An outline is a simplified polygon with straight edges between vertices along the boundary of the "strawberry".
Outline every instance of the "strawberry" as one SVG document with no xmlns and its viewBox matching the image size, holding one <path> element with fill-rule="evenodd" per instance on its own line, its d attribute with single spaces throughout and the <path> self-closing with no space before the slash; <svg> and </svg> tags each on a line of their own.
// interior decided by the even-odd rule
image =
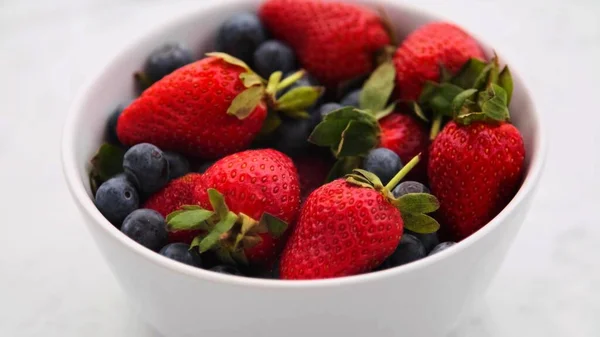
<svg viewBox="0 0 600 337">
<path fill-rule="evenodd" d="M 434 219 L 424 214 L 435 211 L 437 207 L 437 200 L 430 194 L 408 194 L 398 199 L 394 198 L 390 191 L 399 181 L 419 160 L 418 156 L 412 160 L 384 187 L 378 177 L 368 171 L 356 170 L 344 179 L 338 179 L 319 188 L 310 195 L 302 208 L 298 222 L 282 254 L 280 265 L 280 278 L 285 279 L 313 279 L 339 277 L 363 273 L 371 270 L 379 265 L 394 252 L 400 240 L 404 227 L 419 231 L 435 231 L 439 226 Z"/>
<path fill-rule="evenodd" d="M 518 129 L 509 123 L 509 104 L 512 91 L 512 80 L 507 66 L 500 73 L 496 59 L 491 65 L 485 86 L 480 89 L 476 88 L 464 90 L 451 99 L 452 104 L 453 120 L 448 123 L 437 136 L 431 145 L 428 172 L 431 190 L 440 200 L 440 218 L 446 232 L 458 241 L 478 230 L 498 214 L 515 194 L 521 180 L 525 151 L 522 137 Z"/>
<path fill-rule="evenodd" d="M 290 158 L 275 150 L 250 150 L 227 156 L 213 164 L 203 175 L 204 185 L 198 185 L 194 192 L 194 198 L 200 206 L 185 206 L 185 210 L 169 214 L 167 218 L 170 229 L 201 229 L 206 231 L 205 235 L 198 236 L 192 243 L 192 247 L 198 246 L 201 252 L 212 250 L 216 252 L 222 262 L 248 264 L 257 266 L 268 267 L 273 263 L 283 241 L 286 228 L 293 223 L 296 218 L 300 201 L 300 190 L 297 172 Z"/>
<path fill-rule="evenodd" d="M 265 81 L 253 72 L 245 63 L 226 54 L 212 52 L 208 57 L 178 69 L 155 83 L 125 109 L 118 119 L 117 132 L 120 141 L 127 146 L 143 142 L 149 142 L 163 149 L 206 159 L 214 159 L 247 148 L 263 126 L 267 113 L 267 106 L 287 111 L 300 110 L 317 100 L 321 89 L 303 89 L 308 101 L 298 104 L 297 100 L 290 104 L 290 96 L 286 100 L 285 95 L 278 101 L 273 98 L 277 90 L 282 90 L 281 73 L 275 76 L 266 89 Z M 296 74 L 292 79 L 287 79 L 286 86 L 290 85 L 303 74 Z"/>
<path fill-rule="evenodd" d="M 418 154 L 422 153 L 422 159 L 418 166 L 408 174 L 412 179 L 426 182 L 427 154 L 429 143 L 428 131 L 424 124 L 411 115 L 398 113 L 394 113 L 385 117 L 378 122 L 381 128 L 380 144 L 378 146 L 387 148 L 395 152 L 401 159 L 404 164 Z"/>
<path fill-rule="evenodd" d="M 373 60 L 376 53 L 391 42 L 382 20 L 373 12 L 360 6 L 335 2 L 328 2 L 320 0 L 268 0 L 259 8 L 259 14 L 262 20 L 276 38 L 285 41 L 294 49 L 301 64 L 307 71 L 317 77 L 319 81 L 329 87 L 333 87 L 343 82 L 367 73 L 373 70 Z"/>
<path fill-rule="evenodd" d="M 457 72 L 470 58 L 485 59 L 484 53 L 474 38 L 460 28 L 452 24 L 444 22 L 434 22 L 423 26 L 412 32 L 402 43 L 395 53 L 393 58 L 396 69 L 396 91 L 399 98 L 406 100 L 416 100 L 420 95 L 425 81 L 440 81 L 441 66 L 446 70 L 452 73 Z"/>
<path fill-rule="evenodd" d="M 170 213 L 180 209 L 184 205 L 197 204 L 194 194 L 196 186 L 204 186 L 203 182 L 202 175 L 197 173 L 190 173 L 182 177 L 173 180 L 166 186 L 151 196 L 144 204 L 143 208 L 153 209 L 165 217 Z M 169 242 L 183 242 L 188 244 L 201 232 L 198 230 L 183 230 L 179 231 L 169 231 Z"/>
</svg>

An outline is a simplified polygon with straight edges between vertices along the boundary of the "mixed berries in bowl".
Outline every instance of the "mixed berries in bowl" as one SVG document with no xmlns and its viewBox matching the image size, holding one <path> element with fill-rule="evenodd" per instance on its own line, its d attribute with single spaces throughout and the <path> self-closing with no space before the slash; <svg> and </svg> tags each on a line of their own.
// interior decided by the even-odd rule
<svg viewBox="0 0 600 337">
<path fill-rule="evenodd" d="M 451 315 L 449 302 L 437 311 L 441 325 L 413 333 L 420 336 L 446 330 L 469 298 L 484 290 L 522 221 L 528 203 L 514 203 L 529 197 L 539 165 L 541 144 L 536 115 L 527 92 L 502 59 L 460 27 L 394 3 L 361 3 L 314 0 L 266 0 L 207 5 L 136 43 L 102 72 L 80 99 L 66 127 L 63 152 L 67 179 L 98 243 L 125 288 L 162 333 L 184 337 L 193 326 L 172 315 L 162 318 L 161 301 L 176 303 L 187 295 L 216 297 L 225 292 L 255 292 L 241 302 L 258 299 L 267 288 L 280 295 L 260 309 L 288 322 L 294 311 L 290 303 L 304 297 L 335 311 L 332 301 L 349 302 L 332 288 L 373 291 L 362 309 L 348 309 L 347 317 L 365 316 L 370 302 L 390 306 L 385 292 L 410 298 L 410 287 L 441 294 L 460 283 L 456 275 L 464 277 L 464 286 L 448 297 L 461 299 Z M 353 323 L 317 317 L 302 305 L 299 311 L 332 327 L 347 323 L 340 331 L 362 331 Z M 414 312 L 406 315 L 404 331 L 418 331 Z M 246 319 L 242 320 L 254 334 L 270 335 Z M 381 318 L 387 327 L 391 318 L 388 314 L 366 318 L 371 324 Z M 429 296 L 419 308 L 444 300 Z M 93 122 L 93 131 L 82 130 L 85 118 Z M 189 302 L 177 310 L 185 318 Z M 164 287 L 176 287 L 170 300 Z M 306 326 L 298 327 L 297 334 L 312 331 Z M 219 307 L 204 313 L 219 315 Z M 402 19 L 410 15 L 411 27 Z"/>
</svg>

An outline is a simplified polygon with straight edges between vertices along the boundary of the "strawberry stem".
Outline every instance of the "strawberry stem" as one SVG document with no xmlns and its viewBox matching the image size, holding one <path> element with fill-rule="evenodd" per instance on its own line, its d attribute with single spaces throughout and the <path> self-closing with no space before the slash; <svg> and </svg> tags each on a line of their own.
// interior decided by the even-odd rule
<svg viewBox="0 0 600 337">
<path fill-rule="evenodd" d="M 435 114 L 432 124 L 432 125 L 430 133 L 430 140 L 434 140 L 439 132 L 440 132 L 442 121 L 442 115 L 440 114 Z"/>
<path fill-rule="evenodd" d="M 276 90 L 277 92 L 286 88 L 290 86 L 301 78 L 305 75 L 305 71 L 303 70 L 299 70 L 299 71 L 291 75 L 284 79 L 277 85 Z"/>
<path fill-rule="evenodd" d="M 420 160 L 421 154 L 419 153 L 418 155 L 414 157 L 395 175 L 385 187 L 388 191 L 391 191 L 411 170 L 413 168 L 418 164 Z"/>
</svg>

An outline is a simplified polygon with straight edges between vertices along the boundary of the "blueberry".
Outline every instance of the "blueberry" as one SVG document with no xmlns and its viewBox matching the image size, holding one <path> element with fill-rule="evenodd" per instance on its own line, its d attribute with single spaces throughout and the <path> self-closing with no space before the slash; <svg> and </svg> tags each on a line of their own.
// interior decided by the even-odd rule
<svg viewBox="0 0 600 337">
<path fill-rule="evenodd" d="M 403 165 L 398 155 L 392 151 L 386 148 L 377 148 L 370 151 L 369 152 L 364 160 L 363 165 L 364 169 L 377 175 L 384 185 L 386 184 L 402 169 Z"/>
<path fill-rule="evenodd" d="M 393 195 L 397 198 L 403 195 L 411 193 L 430 193 L 430 190 L 426 186 L 421 183 L 414 181 L 404 181 L 397 185 L 392 191 Z"/>
<path fill-rule="evenodd" d="M 210 269 L 212 271 L 224 274 L 234 275 L 243 276 L 243 275 L 236 267 L 229 265 L 218 265 Z"/>
<path fill-rule="evenodd" d="M 162 215 L 155 211 L 150 209 L 139 209 L 134 211 L 125 218 L 121 227 L 121 231 L 130 238 L 144 246 L 154 251 L 158 251 L 167 244 L 168 234 L 166 227 L 165 220 Z"/>
<path fill-rule="evenodd" d="M 319 108 L 319 114 L 322 120 L 323 119 L 324 119 L 326 115 L 332 112 L 341 108 L 342 108 L 342 105 L 339 104 L 334 102 L 330 102 L 322 105 Z"/>
<path fill-rule="evenodd" d="M 242 60 L 251 66 L 254 52 L 266 39 L 266 34 L 265 29 L 257 15 L 252 13 L 239 13 L 226 20 L 217 32 L 216 45 L 218 51 L 224 52 Z"/>
<path fill-rule="evenodd" d="M 111 223 L 117 227 L 120 227 L 123 221 L 128 215 L 139 207 L 139 196 L 133 184 L 127 180 L 125 176 L 121 174 L 114 177 L 101 184 L 95 195 L 95 205 L 99 210 Z"/>
<path fill-rule="evenodd" d="M 383 263 L 389 267 L 394 267 L 406 264 L 423 258 L 427 255 L 424 245 L 415 236 L 408 234 L 404 234 L 401 239 L 396 249 L 388 259 Z"/>
<path fill-rule="evenodd" d="M 437 245 L 439 244 L 439 239 L 437 233 L 430 233 L 424 234 L 413 232 L 409 230 L 405 230 L 405 233 L 412 235 L 419 239 L 423 244 L 425 248 L 428 253 Z"/>
<path fill-rule="evenodd" d="M 434 247 L 429 254 L 430 255 L 431 255 L 435 254 L 452 246 L 456 244 L 456 242 L 453 242 L 449 241 L 447 242 L 443 242 Z"/>
<path fill-rule="evenodd" d="M 352 91 L 342 98 L 341 102 L 340 102 L 342 106 L 350 106 L 354 107 L 359 108 L 359 103 L 361 91 L 362 90 L 359 89 Z"/>
<path fill-rule="evenodd" d="M 213 162 L 205 162 L 200 165 L 198 171 L 199 173 L 203 173 L 215 163 Z"/>
<path fill-rule="evenodd" d="M 311 144 L 307 141 L 313 129 L 315 123 L 310 119 L 290 119 L 288 120 L 283 120 L 282 124 L 273 132 L 272 145 L 275 149 L 290 156 L 294 156 L 305 153 L 309 148 Z"/>
<path fill-rule="evenodd" d="M 148 143 L 141 143 L 130 148 L 124 155 L 123 166 L 125 172 L 130 180 L 135 183 L 140 193 L 147 196 L 157 191 L 169 182 L 169 165 L 162 151 L 157 147 Z"/>
<path fill-rule="evenodd" d="M 110 116 L 108 120 L 107 127 L 107 133 L 108 141 L 114 144 L 120 144 L 116 131 L 117 123 L 119 118 L 123 111 L 130 103 L 129 101 L 127 104 L 119 104 Z"/>
<path fill-rule="evenodd" d="M 190 250 L 190 245 L 183 243 L 172 243 L 163 247 L 158 253 L 173 260 L 180 262 L 193 266 L 198 267 L 202 267 L 202 262 L 201 257 L 197 250 L 195 249 Z"/>
<path fill-rule="evenodd" d="M 282 71 L 283 73 L 287 73 L 291 71 L 295 68 L 296 59 L 293 50 L 285 43 L 275 40 L 270 40 L 261 44 L 255 52 L 253 57 L 254 63 L 254 68 L 257 73 L 267 80 L 271 74 L 277 71 Z"/>
<path fill-rule="evenodd" d="M 177 153 L 165 151 L 163 154 L 167 161 L 169 165 L 169 180 L 175 179 L 181 177 L 190 172 L 190 164 L 188 160 L 182 155 Z"/>
<path fill-rule="evenodd" d="M 194 61 L 191 50 L 180 43 L 168 43 L 153 51 L 148 58 L 145 65 L 144 70 L 145 73 L 152 82 L 155 82 L 161 79 L 175 70 Z"/>
</svg>

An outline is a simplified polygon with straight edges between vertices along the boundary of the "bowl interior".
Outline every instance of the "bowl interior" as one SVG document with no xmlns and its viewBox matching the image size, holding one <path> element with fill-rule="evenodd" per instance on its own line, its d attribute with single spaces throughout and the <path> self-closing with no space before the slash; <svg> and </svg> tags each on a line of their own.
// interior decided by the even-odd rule
<svg viewBox="0 0 600 337">
<path fill-rule="evenodd" d="M 257 8 L 260 0 L 238 0 L 221 3 L 200 3 L 197 10 L 171 21 L 167 24 L 140 38 L 120 53 L 96 76 L 74 104 L 65 128 L 63 151 L 65 170 L 67 178 L 76 198 L 81 199 L 87 192 L 87 200 L 77 200 L 86 210 L 93 212 L 92 216 L 99 219 L 98 224 L 117 235 L 122 235 L 107 221 L 103 220 L 101 215 L 94 207 L 88 178 L 89 160 L 103 141 L 107 119 L 117 105 L 135 97 L 133 73 L 142 67 L 147 56 L 153 49 L 168 41 L 182 41 L 194 50 L 197 58 L 212 50 L 213 45 L 212 41 L 218 27 L 223 21 L 234 13 Z M 516 69 L 511 69 L 514 79 L 514 95 L 511 104 L 512 119 L 523 135 L 527 154 L 526 159 L 526 182 L 531 179 L 530 170 L 533 163 L 541 162 L 541 135 L 539 121 L 529 92 L 525 87 Z M 374 8 L 383 7 L 394 25 L 399 38 L 404 37 L 416 28 L 437 18 L 413 8 L 389 0 L 372 1 L 358 1 Z M 490 56 L 491 48 L 479 39 L 480 42 Z M 523 186 L 519 193 L 523 193 Z"/>
</svg>

